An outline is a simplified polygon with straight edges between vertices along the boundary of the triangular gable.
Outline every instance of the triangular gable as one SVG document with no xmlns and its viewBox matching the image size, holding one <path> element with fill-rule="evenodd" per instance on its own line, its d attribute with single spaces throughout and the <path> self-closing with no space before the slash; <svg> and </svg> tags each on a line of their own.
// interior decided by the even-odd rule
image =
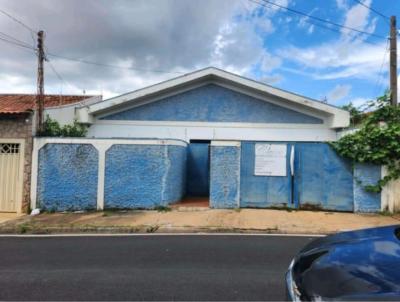
<svg viewBox="0 0 400 302">
<path fill-rule="evenodd" d="M 78 120 L 84 123 L 89 123 L 93 122 L 95 117 L 100 117 L 109 115 L 116 112 L 126 111 L 128 108 L 159 101 L 162 98 L 180 93 L 208 83 L 212 83 L 237 90 L 260 99 L 279 106 L 287 108 L 293 111 L 317 118 L 323 118 L 328 127 L 335 128 L 347 127 L 349 123 L 349 113 L 346 111 L 331 105 L 327 104 L 302 96 L 286 91 L 227 72 L 216 68 L 211 67 L 187 74 L 161 83 L 125 94 L 78 109 L 77 114 Z"/>
<path fill-rule="evenodd" d="M 253 97 L 215 84 L 211 83 L 152 102 L 147 103 L 103 116 L 99 119 L 106 120 L 122 120 L 145 121 L 179 121 L 202 122 L 249 123 L 288 123 L 311 124 L 322 124 L 324 120 L 302 113 L 268 102 Z"/>
</svg>

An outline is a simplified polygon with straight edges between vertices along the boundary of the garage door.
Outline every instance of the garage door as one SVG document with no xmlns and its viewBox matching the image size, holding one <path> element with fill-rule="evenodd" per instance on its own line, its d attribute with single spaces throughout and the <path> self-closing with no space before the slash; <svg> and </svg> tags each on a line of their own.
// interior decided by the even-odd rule
<svg viewBox="0 0 400 302">
<path fill-rule="evenodd" d="M 22 197 L 23 167 L 23 142 L 16 140 L 7 141 L 1 140 L 0 143 L 0 212 L 15 212 L 19 211 Z"/>
</svg>

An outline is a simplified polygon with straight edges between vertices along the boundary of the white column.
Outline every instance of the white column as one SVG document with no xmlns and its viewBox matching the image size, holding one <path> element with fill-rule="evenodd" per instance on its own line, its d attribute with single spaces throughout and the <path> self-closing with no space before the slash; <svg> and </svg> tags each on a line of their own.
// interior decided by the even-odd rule
<svg viewBox="0 0 400 302">
<path fill-rule="evenodd" d="M 97 209 L 99 210 L 103 210 L 104 208 L 104 195 L 105 173 L 105 157 L 106 151 L 114 144 L 111 142 L 102 141 L 98 141 L 93 143 L 94 147 L 98 150 L 98 174 L 97 195 Z"/>
</svg>

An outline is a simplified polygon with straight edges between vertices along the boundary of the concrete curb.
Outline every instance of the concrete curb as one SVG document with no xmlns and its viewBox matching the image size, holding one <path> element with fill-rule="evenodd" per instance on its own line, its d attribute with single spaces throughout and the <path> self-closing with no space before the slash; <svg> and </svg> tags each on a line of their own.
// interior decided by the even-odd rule
<svg viewBox="0 0 400 302">
<path fill-rule="evenodd" d="M 110 227 L 96 226 L 74 227 L 65 227 L 59 226 L 51 227 L 36 227 L 24 224 L 11 227 L 0 227 L 0 235 L 10 235 L 33 234 L 39 235 L 42 234 L 172 234 L 246 234 L 265 234 L 286 235 L 290 234 L 295 235 L 305 235 L 304 232 L 293 232 L 293 230 L 265 229 L 250 229 L 232 228 L 210 227 L 164 227 L 155 225 L 131 227 L 132 226 L 116 226 Z M 328 233 L 318 232 L 311 232 L 306 235 L 325 235 Z"/>
</svg>

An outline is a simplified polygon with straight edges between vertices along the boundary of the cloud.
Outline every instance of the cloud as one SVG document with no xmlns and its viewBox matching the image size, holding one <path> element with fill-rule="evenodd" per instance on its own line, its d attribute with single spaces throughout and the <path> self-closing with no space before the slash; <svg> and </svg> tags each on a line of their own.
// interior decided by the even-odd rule
<svg viewBox="0 0 400 302">
<path fill-rule="evenodd" d="M 344 26 L 349 27 L 347 28 L 342 28 L 341 30 L 343 38 L 349 41 L 353 39 L 357 38 L 361 40 L 365 40 L 367 36 L 351 30 L 348 28 L 354 28 L 360 30 L 360 31 L 371 32 L 371 33 L 375 31 L 377 20 L 377 18 L 374 18 L 369 22 L 370 11 L 360 4 L 357 4 L 353 6 L 346 12 Z M 370 7 L 372 0 L 364 0 L 363 4 Z"/>
<path fill-rule="evenodd" d="M 375 81 L 380 75 L 382 60 L 385 50 L 386 43 L 382 41 L 381 43 L 370 44 L 365 41 L 368 36 L 342 27 L 340 36 L 337 40 L 326 41 L 317 45 L 305 47 L 288 46 L 277 53 L 286 60 L 296 63 L 299 67 L 307 69 L 308 75 L 314 79 L 321 80 L 330 80 L 354 78 L 366 80 Z M 342 0 L 336 0 L 338 8 L 345 10 L 344 21 L 345 26 L 372 33 L 375 31 L 377 19 L 370 17 L 370 11 L 360 4 L 349 6 L 348 1 Z M 371 5 L 372 0 L 363 0 L 364 5 Z M 300 21 L 299 26 L 303 25 Z M 301 20 L 306 22 L 306 19 Z"/>
<path fill-rule="evenodd" d="M 297 23 L 300 28 L 306 28 L 308 34 L 312 34 L 314 31 L 315 27 L 316 26 L 309 22 L 310 18 L 306 16 L 300 18 L 298 23 Z M 318 8 L 316 7 L 312 9 L 312 10 L 307 13 L 307 15 L 311 15 L 317 11 L 318 11 Z"/>
<path fill-rule="evenodd" d="M 45 73 L 45 91 L 55 93 L 59 92 L 61 83 L 63 93 L 79 93 L 84 90 L 96 93 L 104 93 L 106 97 L 126 92 L 179 75 L 175 73 L 147 72 L 142 70 L 162 70 L 184 73 L 211 65 L 249 76 L 252 69 L 263 61 L 266 56 L 272 56 L 265 47 L 263 40 L 267 35 L 273 33 L 275 29 L 271 20 L 278 10 L 264 8 L 258 5 L 245 5 L 239 0 L 207 0 L 197 1 L 175 0 L 162 1 L 152 0 L 122 1 L 90 0 L 83 1 L 75 0 L 28 0 L 22 1 L 0 0 L 0 7 L 18 17 L 35 29 L 44 29 L 46 34 L 45 43 L 49 52 L 68 57 L 138 69 L 137 71 L 114 68 L 106 68 L 67 61 L 60 58 L 48 56 L 52 64 L 61 75 L 65 81 L 61 82 L 52 72 L 47 62 Z M 2 49 L 0 60 L 0 77 L 2 80 L 1 92 L 14 91 L 35 92 L 36 76 L 36 58 L 33 51 L 18 48 L 0 41 Z M 8 18 L 0 18 L 0 26 L 3 31 L 31 44 L 34 43 L 28 31 Z M 288 5 L 289 0 L 279 0 L 280 5 Z"/>
<path fill-rule="evenodd" d="M 298 65 L 312 70 L 309 74 L 315 79 L 323 80 L 330 79 L 358 78 L 359 79 L 376 80 L 381 70 L 383 55 L 386 53 L 385 42 L 375 45 L 368 44 L 357 41 L 349 42 L 340 39 L 336 41 L 326 42 L 320 45 L 316 46 L 302 48 L 291 46 L 279 51 L 279 55 L 287 60 L 297 63 Z"/>
<path fill-rule="evenodd" d="M 343 10 L 347 10 L 348 8 L 347 0 L 336 0 L 336 4 L 339 9 Z"/>
<path fill-rule="evenodd" d="M 347 103 L 352 103 L 354 107 L 359 108 L 361 107 L 369 101 L 370 101 L 370 99 L 359 97 L 355 98 L 349 99 L 349 102 Z"/>
<path fill-rule="evenodd" d="M 332 101 L 334 102 L 342 99 L 346 97 L 349 93 L 351 89 L 351 85 L 345 85 L 337 84 L 327 95 L 328 101 Z"/>
<path fill-rule="evenodd" d="M 273 56 L 269 53 L 268 52 L 264 52 L 264 53 L 261 60 L 261 67 L 260 67 L 262 71 L 267 73 L 275 69 L 280 66 L 281 66 L 282 62 L 282 61 L 279 57 L 275 56 Z"/>
<path fill-rule="evenodd" d="M 283 80 L 283 76 L 278 74 L 274 74 L 276 75 L 265 76 L 260 79 L 260 81 L 270 85 L 275 85 L 282 82 Z"/>
</svg>

